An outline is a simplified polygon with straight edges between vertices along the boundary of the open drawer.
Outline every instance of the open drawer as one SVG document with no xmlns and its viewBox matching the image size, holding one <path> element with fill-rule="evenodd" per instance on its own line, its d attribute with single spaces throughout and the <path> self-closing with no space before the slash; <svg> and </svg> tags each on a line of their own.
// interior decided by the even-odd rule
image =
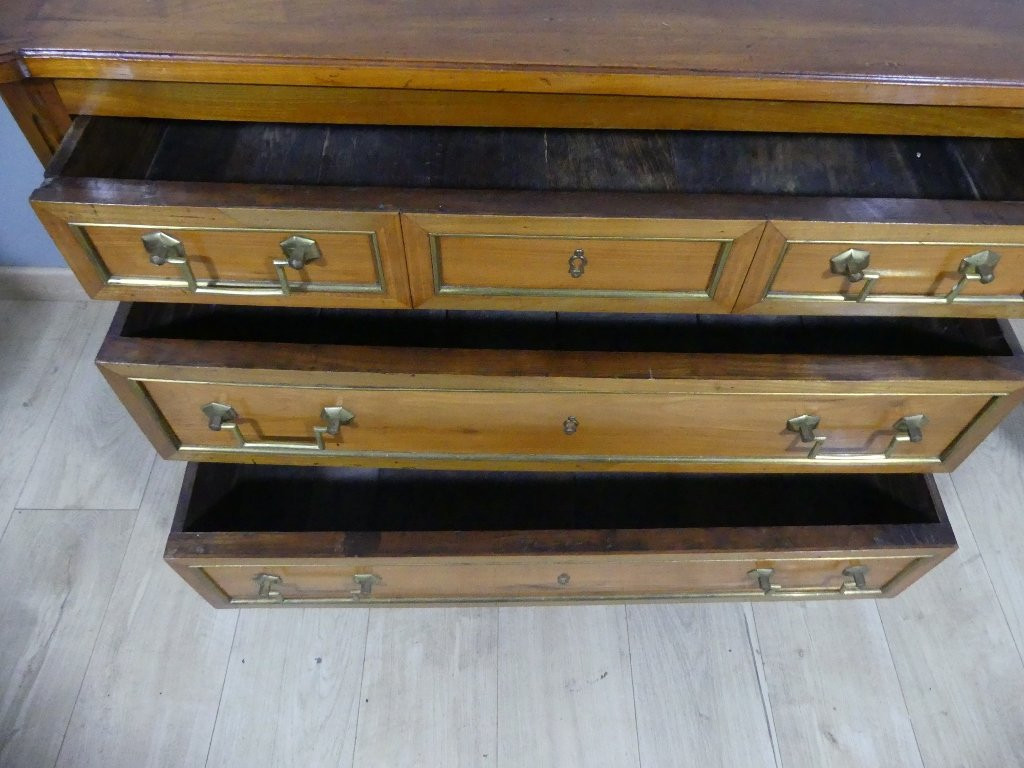
<svg viewBox="0 0 1024 768">
<path fill-rule="evenodd" d="M 918 475 L 720 476 L 428 472 L 190 464 L 164 558 L 214 606 L 241 606 L 278 604 L 512 601 L 543 602 L 653 599 L 785 599 L 880 597 L 897 593 L 954 550 L 956 544 L 931 477 Z"/>
<path fill-rule="evenodd" d="M 183 301 L 333 307 L 389 307 L 636 312 L 1024 316 L 1024 204 L 1024 177 L 1005 170 L 1021 166 L 1021 141 L 1000 140 L 642 131 L 290 125 L 80 117 L 48 170 L 48 179 L 32 198 L 35 208 L 91 296 L 122 300 Z"/>
<path fill-rule="evenodd" d="M 98 365 L 164 457 L 203 461 L 471 469 L 781 472 L 938 471 L 954 467 L 1024 395 L 1024 365 L 1003 336 L 999 321 L 978 319 L 649 316 L 411 311 L 310 310 L 202 305 L 135 304 L 122 307 L 99 354 Z"/>
</svg>

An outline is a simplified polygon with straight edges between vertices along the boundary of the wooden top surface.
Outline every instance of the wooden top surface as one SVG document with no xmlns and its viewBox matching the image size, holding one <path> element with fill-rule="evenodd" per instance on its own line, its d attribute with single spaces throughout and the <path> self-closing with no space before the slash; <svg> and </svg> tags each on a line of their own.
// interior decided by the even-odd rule
<svg viewBox="0 0 1024 768">
<path fill-rule="evenodd" d="M 0 5 L 0 81 L 26 76 L 110 78 L 562 92 L 1024 107 L 1024 59 L 1018 53 L 1024 29 L 1024 3 L 1017 0 L 899 0 L 895 2 L 836 0 L 578 0 L 559 3 L 536 0 L 4 0 Z"/>
</svg>

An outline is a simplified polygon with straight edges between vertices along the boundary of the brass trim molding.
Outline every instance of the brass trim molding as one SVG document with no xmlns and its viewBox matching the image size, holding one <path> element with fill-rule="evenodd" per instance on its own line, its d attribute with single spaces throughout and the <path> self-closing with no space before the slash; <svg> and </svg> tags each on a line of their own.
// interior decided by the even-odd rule
<svg viewBox="0 0 1024 768">
<path fill-rule="evenodd" d="M 888 246 L 949 246 L 976 249 L 1024 248 L 1024 243 L 986 243 L 942 241 L 849 240 L 791 239 L 787 238 L 767 281 L 759 301 L 829 302 L 834 303 L 856 302 L 857 297 L 834 293 L 781 292 L 771 290 L 792 245 L 834 245 L 840 248 L 844 247 L 881 245 Z M 881 294 L 873 293 L 859 302 L 869 304 L 912 304 L 945 305 L 950 303 L 945 294 L 930 295 L 916 294 Z M 958 295 L 955 300 L 956 305 L 1017 304 L 1024 303 L 1024 294 L 1007 294 L 1003 295 L 968 296 Z"/>
<path fill-rule="evenodd" d="M 795 456 L 689 456 L 557 454 L 515 454 L 353 450 L 317 448 L 318 458 L 333 458 L 429 461 L 450 461 L 518 463 L 662 464 L 672 465 L 703 464 L 794 466 L 849 465 L 906 466 L 941 465 L 980 418 L 998 402 L 1001 396 L 983 393 L 991 398 L 967 423 L 948 445 L 935 456 L 882 456 L 878 454 L 851 455 L 845 454 L 830 458 L 828 454 L 809 456 L 805 453 Z M 156 415 L 165 433 L 181 454 L 198 454 L 309 456 L 309 446 L 294 446 L 285 442 L 267 444 L 249 443 L 231 446 L 210 446 L 186 444 L 176 434 L 145 386 L 147 382 L 157 383 L 215 385 L 229 387 L 291 388 L 291 385 L 196 381 L 133 377 L 127 379 L 150 412 Z M 508 391 L 504 390 L 442 389 L 427 387 L 330 387 L 305 385 L 296 388 L 330 391 L 430 391 L 434 392 L 465 391 Z M 773 397 L 808 393 L 751 393 L 729 392 L 714 395 L 722 397 L 734 397 L 749 394 Z M 834 393 L 840 396 L 861 397 L 881 397 L 883 393 Z M 953 395 L 934 394 L 935 397 L 970 396 L 959 393 Z M 887 392 L 883 396 L 890 397 L 897 393 Z"/>
<path fill-rule="evenodd" d="M 844 456 L 834 459 L 823 457 L 808 459 L 805 451 L 796 457 L 768 456 L 687 456 L 673 455 L 661 456 L 639 455 L 539 454 L 518 454 L 393 451 L 352 451 L 329 449 L 316 452 L 317 459 L 336 458 L 430 461 L 450 461 L 516 463 L 641 464 L 685 465 L 690 464 L 735 464 L 786 466 L 820 466 L 831 463 L 837 466 L 848 465 L 903 466 L 940 465 L 953 446 L 948 446 L 937 456 L 892 456 L 881 459 L 878 455 Z M 178 450 L 186 454 L 309 456 L 309 450 L 300 449 L 251 446 L 244 448 L 232 446 L 208 446 L 180 444 Z"/>
<path fill-rule="evenodd" d="M 299 231 L 305 234 L 361 235 L 368 237 L 377 282 L 371 283 L 290 282 L 290 290 L 296 293 L 345 293 L 388 294 L 388 289 L 377 231 L 308 229 L 297 230 L 277 228 L 172 226 L 68 221 L 67 225 L 106 286 L 180 289 L 189 287 L 187 281 L 177 278 L 113 276 L 85 228 L 93 228 L 208 232 L 270 232 L 277 233 Z M 280 286 L 276 280 L 256 281 L 222 281 L 204 279 L 196 281 L 198 294 L 208 290 L 227 295 L 237 291 L 239 295 L 260 295 L 257 291 L 266 290 L 268 296 L 280 296 Z"/>
<path fill-rule="evenodd" d="M 427 233 L 434 293 L 438 295 L 460 295 L 510 297 L 590 298 L 612 298 L 635 299 L 663 298 L 696 301 L 710 301 L 714 299 L 735 238 L 585 236 L 559 235 L 446 233 L 431 233 Z M 444 284 L 440 238 L 467 238 L 534 239 L 580 241 L 650 241 L 718 243 L 719 249 L 710 273 L 707 288 L 703 291 L 666 291 L 625 289 L 621 290 L 597 289 L 513 288 L 482 286 L 463 286 Z"/>
</svg>

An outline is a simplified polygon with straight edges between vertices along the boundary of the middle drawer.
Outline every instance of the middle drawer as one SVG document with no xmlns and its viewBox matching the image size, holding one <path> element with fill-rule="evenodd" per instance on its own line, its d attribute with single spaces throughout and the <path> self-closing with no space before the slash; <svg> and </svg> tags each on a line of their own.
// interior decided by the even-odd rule
<svg viewBox="0 0 1024 768">
<path fill-rule="evenodd" d="M 140 304 L 124 305 L 99 356 L 99 366 L 163 455 L 191 460 L 473 469 L 688 471 L 934 471 L 952 468 L 1021 398 L 1024 367 L 1001 334 L 998 321 L 668 316 L 645 319 L 611 315 L 353 311 Z M 848 355 L 826 353 L 841 344 Z"/>
</svg>

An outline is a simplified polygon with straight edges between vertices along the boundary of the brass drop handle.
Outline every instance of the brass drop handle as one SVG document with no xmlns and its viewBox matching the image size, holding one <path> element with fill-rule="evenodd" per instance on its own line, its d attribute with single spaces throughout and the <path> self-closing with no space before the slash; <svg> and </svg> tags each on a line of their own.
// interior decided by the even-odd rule
<svg viewBox="0 0 1024 768">
<path fill-rule="evenodd" d="M 868 567 L 863 565 L 853 565 L 844 569 L 842 573 L 846 578 L 843 584 L 842 590 L 844 594 L 852 594 L 867 591 L 867 579 Z"/>
<path fill-rule="evenodd" d="M 819 453 L 820 449 L 827 440 L 827 436 L 814 434 L 820 423 L 820 417 L 813 414 L 803 414 L 787 420 L 786 426 L 788 430 L 799 434 L 801 443 L 812 443 L 806 459 L 841 461 L 878 461 L 891 458 L 891 454 L 898 444 L 906 442 L 917 443 L 923 440 L 923 428 L 928 422 L 927 416 L 923 414 L 908 415 L 899 419 L 892 427 L 894 433 L 886 449 L 881 454 Z"/>
<path fill-rule="evenodd" d="M 844 275 L 850 283 L 865 281 L 863 286 L 856 298 L 857 303 L 863 303 L 870 294 L 877 280 L 881 277 L 880 273 L 867 271 L 870 264 L 870 252 L 866 250 L 854 249 L 849 249 L 830 258 L 830 269 L 833 274 Z"/>
<path fill-rule="evenodd" d="M 976 280 L 982 284 L 988 284 L 994 281 L 996 276 L 994 270 L 1000 259 L 1000 254 L 990 250 L 985 250 L 966 257 L 961 262 L 958 268 L 960 279 L 944 298 L 948 304 L 954 302 L 968 282 Z"/>
<path fill-rule="evenodd" d="M 757 587 L 766 597 L 806 597 L 810 594 L 820 594 L 820 591 L 811 591 L 800 588 L 786 588 L 774 582 L 775 572 L 773 568 L 762 567 L 750 570 L 746 575 L 757 582 Z M 832 594 L 847 595 L 875 596 L 883 594 L 881 589 L 868 587 L 867 582 L 868 567 L 863 565 L 850 565 L 841 572 L 845 579 L 838 591 Z"/>
<path fill-rule="evenodd" d="M 277 588 L 282 583 L 282 578 L 278 575 L 266 573 L 260 573 L 253 578 L 257 586 L 258 592 L 258 598 L 259 602 L 278 603 L 283 602 L 283 597 L 281 593 Z"/>
<path fill-rule="evenodd" d="M 583 249 L 576 249 L 569 259 L 569 273 L 571 277 L 576 278 L 582 277 L 588 262 Z"/>
<path fill-rule="evenodd" d="M 177 267 L 180 278 L 184 281 L 189 292 L 197 294 L 258 296 L 290 295 L 292 288 L 285 267 L 301 271 L 308 263 L 320 259 L 322 255 L 315 240 L 297 235 L 287 238 L 279 244 L 285 258 L 272 260 L 278 283 L 276 288 L 253 287 L 242 285 L 234 286 L 206 281 L 200 286 L 192 269 L 183 243 L 165 232 L 159 231 L 144 235 L 141 239 L 151 263 L 157 266 L 171 264 Z"/>
<path fill-rule="evenodd" d="M 282 577 L 276 574 L 263 572 L 253 577 L 257 590 L 257 596 L 253 598 L 236 598 L 229 600 L 233 604 L 245 605 L 264 604 L 321 604 L 342 603 L 363 600 L 372 597 L 373 587 L 383 582 L 382 577 L 372 573 L 357 573 L 352 576 L 353 588 L 349 590 L 350 598 L 318 597 L 293 597 L 285 598 L 279 588 L 283 581 Z"/>
<path fill-rule="evenodd" d="M 341 406 L 324 407 L 321 413 L 321 418 L 327 424 L 313 426 L 313 442 L 253 441 L 248 441 L 244 436 L 237 422 L 239 417 L 234 408 L 226 404 L 211 402 L 201 407 L 202 413 L 207 417 L 209 429 L 213 431 L 227 430 L 232 433 L 239 448 L 258 450 L 319 451 L 325 450 L 324 434 L 337 435 L 343 425 L 350 424 L 355 418 L 355 414 Z"/>
<path fill-rule="evenodd" d="M 850 283 L 864 282 L 862 289 L 853 299 L 858 303 L 866 302 L 882 274 L 868 270 L 870 263 L 870 251 L 857 249 L 849 249 L 830 258 L 830 269 L 833 274 L 844 275 Z M 933 301 L 937 300 L 952 303 L 956 300 L 967 283 L 976 280 L 983 284 L 990 284 L 995 278 L 995 268 L 1000 260 L 1000 254 L 991 250 L 984 250 L 965 257 L 959 264 L 958 271 L 960 278 L 951 290 L 943 296 L 931 297 Z"/>
<path fill-rule="evenodd" d="M 374 586 L 382 582 L 381 577 L 375 574 L 368 573 L 353 574 L 352 580 L 356 587 L 349 591 L 353 598 L 357 600 L 369 598 L 372 596 L 372 590 Z"/>
</svg>

